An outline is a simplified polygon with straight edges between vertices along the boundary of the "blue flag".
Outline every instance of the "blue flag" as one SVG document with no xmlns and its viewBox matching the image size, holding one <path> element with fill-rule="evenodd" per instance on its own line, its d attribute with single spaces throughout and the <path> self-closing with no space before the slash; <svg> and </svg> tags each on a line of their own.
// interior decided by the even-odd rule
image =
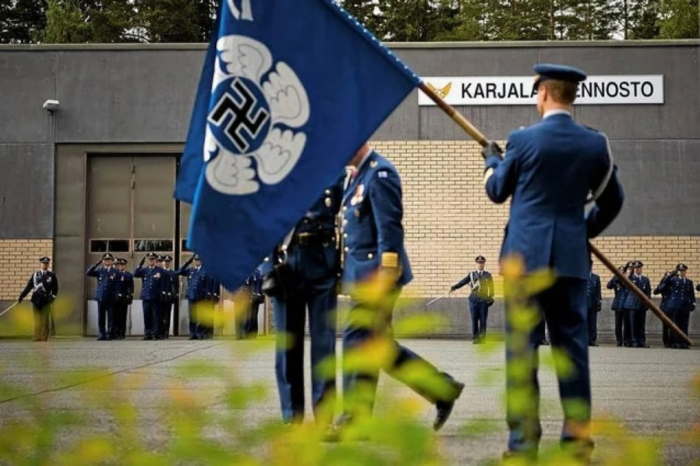
<svg viewBox="0 0 700 466">
<path fill-rule="evenodd" d="M 217 29 L 209 48 L 201 77 L 175 195 L 179 199 L 193 204 L 187 245 L 201 255 L 208 271 L 230 289 L 235 289 L 286 235 L 327 187 L 341 176 L 346 163 L 394 109 L 420 82 L 419 78 L 355 20 L 332 0 L 222 0 Z"/>
</svg>

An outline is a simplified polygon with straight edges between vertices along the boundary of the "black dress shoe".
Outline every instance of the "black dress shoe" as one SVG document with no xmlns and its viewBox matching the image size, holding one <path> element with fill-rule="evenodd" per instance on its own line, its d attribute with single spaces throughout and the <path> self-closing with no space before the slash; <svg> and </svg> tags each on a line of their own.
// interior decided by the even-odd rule
<svg viewBox="0 0 700 466">
<path fill-rule="evenodd" d="M 617 342 L 617 347 L 622 347 L 623 345 L 623 343 L 621 342 Z"/>
<path fill-rule="evenodd" d="M 597 347 L 599 345 L 595 342 L 589 342 L 589 346 L 593 347 Z"/>
<path fill-rule="evenodd" d="M 456 401 L 460 396 L 465 386 L 464 383 L 456 382 L 457 394 L 452 400 L 447 402 L 443 401 L 437 401 L 436 404 L 437 414 L 433 426 L 434 430 L 436 431 L 440 430 L 442 426 L 446 423 L 452 412 Z"/>
<path fill-rule="evenodd" d="M 143 339 L 144 340 L 153 340 L 153 337 L 149 335 L 148 336 L 144 336 Z"/>
</svg>

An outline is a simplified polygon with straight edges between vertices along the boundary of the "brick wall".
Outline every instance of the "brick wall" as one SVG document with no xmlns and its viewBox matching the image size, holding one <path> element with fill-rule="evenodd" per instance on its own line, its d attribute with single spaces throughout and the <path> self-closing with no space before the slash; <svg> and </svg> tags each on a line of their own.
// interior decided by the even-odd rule
<svg viewBox="0 0 700 466">
<path fill-rule="evenodd" d="M 449 286 L 465 276 L 474 266 L 474 258 L 480 254 L 487 258 L 486 269 L 498 274 L 497 258 L 508 213 L 508 204 L 496 205 L 490 202 L 485 194 L 483 184 L 483 164 L 478 144 L 470 141 L 379 141 L 372 144 L 375 149 L 392 160 L 401 173 L 404 193 L 406 241 L 415 277 L 409 291 L 426 296 L 439 296 L 448 290 Z M 700 236 L 680 237 L 639 236 L 635 237 L 601 237 L 594 242 L 614 263 L 620 264 L 633 259 L 643 260 L 646 272 L 654 285 L 665 271 L 682 261 L 689 266 L 689 277 L 700 281 Z M 606 281 L 611 275 L 601 264 L 594 261 L 594 270 Z M 458 291 L 457 296 L 467 295 L 467 289 Z M 500 289 L 500 278 L 496 277 L 497 293 Z M 610 296 L 606 289 L 603 295 Z"/>
<path fill-rule="evenodd" d="M 39 266 L 38 259 L 43 256 L 53 257 L 53 239 L 0 239 L 0 300 L 12 301 L 17 298 L 33 271 L 37 270 Z"/>
</svg>

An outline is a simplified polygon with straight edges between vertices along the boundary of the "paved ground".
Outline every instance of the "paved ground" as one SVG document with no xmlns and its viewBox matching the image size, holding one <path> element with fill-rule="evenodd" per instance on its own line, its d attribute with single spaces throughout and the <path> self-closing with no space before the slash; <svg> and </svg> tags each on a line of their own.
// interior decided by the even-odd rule
<svg viewBox="0 0 700 466">
<path fill-rule="evenodd" d="M 174 384 L 183 384 L 183 373 L 177 370 L 184 362 L 198 360 L 214 361 L 232 368 L 243 382 L 259 381 L 269 388 L 268 395 L 245 415 L 252 422 L 277 417 L 278 411 L 273 372 L 274 360 L 271 346 L 247 341 L 189 341 L 181 339 L 153 342 L 135 340 L 99 342 L 89 339 L 59 339 L 45 344 L 16 340 L 0 340 L 0 368 L 2 389 L 0 393 L 0 424 L 27 415 L 27 401 L 39 401 L 44 407 L 88 414 L 90 431 L 99 432 L 110 429 L 110 422 L 86 409 L 90 398 L 97 391 L 118 391 L 117 396 L 127 396 L 140 413 L 144 438 L 156 448 L 169 434 L 159 428 L 159 401 L 171 394 Z M 652 437 L 668 443 L 664 451 L 666 464 L 689 464 L 700 459 L 700 446 L 693 447 L 677 441 L 686 431 L 699 428 L 700 398 L 692 389 L 692 380 L 700 375 L 700 352 L 696 350 L 637 349 L 602 346 L 591 350 L 595 418 L 620 420 L 633 434 Z M 489 353 L 466 340 L 403 340 L 410 347 L 466 383 L 467 387 L 449 423 L 440 433 L 440 446 L 453 464 L 478 464 L 500 455 L 505 441 L 505 428 L 502 404 L 503 383 L 502 346 Z M 543 422 L 545 441 L 555 441 L 560 426 L 561 411 L 558 405 L 556 381 L 551 371 L 545 370 L 541 378 L 543 397 Z M 465 437 L 458 430 L 473 419 L 492 421 L 497 428 L 496 432 L 485 436 Z M 412 396 L 405 388 L 387 377 L 382 377 L 378 404 L 390 394 Z M 203 379 L 195 384 L 194 390 L 210 393 L 213 400 L 222 393 L 222 383 Z M 5 384 L 20 387 L 33 395 L 13 399 L 13 392 L 6 389 Z M 93 381 L 95 368 L 105 369 L 110 375 Z M 426 403 L 424 415 L 426 424 L 432 421 L 433 411 Z M 101 384 L 110 379 L 118 383 L 119 387 Z M 77 430 L 74 435 L 86 435 Z"/>
</svg>

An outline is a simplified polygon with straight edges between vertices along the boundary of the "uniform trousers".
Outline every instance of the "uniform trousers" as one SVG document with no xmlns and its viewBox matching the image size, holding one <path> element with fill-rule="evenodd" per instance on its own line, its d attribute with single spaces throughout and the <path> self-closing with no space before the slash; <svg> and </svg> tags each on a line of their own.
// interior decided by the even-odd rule
<svg viewBox="0 0 700 466">
<path fill-rule="evenodd" d="M 168 338 L 169 336 L 171 324 L 171 318 L 173 303 L 170 301 L 166 302 L 160 302 L 159 321 L 159 331 L 158 336 L 161 338 Z"/>
<path fill-rule="evenodd" d="M 302 279 L 286 299 L 272 298 L 274 321 L 277 334 L 275 367 L 282 417 L 285 422 L 299 421 L 303 419 L 305 408 L 304 385 L 304 334 L 307 309 L 309 321 L 311 369 L 311 400 L 315 415 L 319 415 L 318 409 L 321 403 L 333 396 L 335 385 L 335 377 L 320 373 L 319 364 L 335 357 L 336 335 L 337 280 L 334 272 L 319 279 L 306 281 Z"/>
<path fill-rule="evenodd" d="M 671 311 L 671 317 L 674 323 L 687 335 L 689 330 L 690 311 L 686 309 L 679 309 Z M 688 344 L 673 332 L 669 331 L 669 339 L 672 346 L 686 348 L 688 347 Z M 664 326 L 664 331 L 668 327 Z"/>
<path fill-rule="evenodd" d="M 667 325 L 662 325 L 662 340 L 664 347 L 668 348 L 672 346 L 674 342 L 671 329 Z M 674 321 L 674 313 L 666 308 L 662 302 L 660 308 L 662 311 L 670 320 Z"/>
<path fill-rule="evenodd" d="M 124 300 L 117 300 L 114 305 L 113 310 L 114 317 L 113 318 L 113 326 L 112 337 L 115 338 L 122 339 L 125 337 L 126 333 L 127 315 L 129 303 Z"/>
<path fill-rule="evenodd" d="M 486 334 L 488 314 L 489 307 L 487 302 L 476 297 L 469 297 L 469 303 L 472 325 L 473 339 L 478 339 L 482 337 Z"/>
<path fill-rule="evenodd" d="M 160 302 L 155 299 L 151 300 L 142 300 L 144 323 L 144 333 L 146 337 L 154 338 L 158 335 L 159 329 Z"/>
<path fill-rule="evenodd" d="M 597 342 L 597 309 L 593 308 L 588 310 L 588 316 L 587 314 L 588 324 L 588 338 L 589 344 L 593 344 Z"/>
<path fill-rule="evenodd" d="M 351 419 L 357 415 L 370 416 L 373 410 L 380 369 L 409 387 L 431 403 L 452 401 L 460 394 L 460 386 L 449 374 L 440 371 L 433 365 L 395 340 L 392 333 L 391 324 L 393 308 L 401 290 L 396 290 L 391 297 L 385 297 L 381 303 L 370 303 L 359 301 L 355 298 L 351 303 L 351 308 L 343 335 L 343 374 L 345 406 L 345 417 Z M 385 357 L 377 359 L 372 348 L 374 343 L 383 348 L 382 353 Z"/>
<path fill-rule="evenodd" d="M 615 318 L 615 331 L 616 343 L 620 346 L 631 341 L 631 333 L 629 328 L 627 325 L 627 315 L 628 311 L 621 309 L 617 310 L 614 310 Z"/>
<path fill-rule="evenodd" d="M 557 364 L 557 375 L 561 400 L 564 413 L 564 423 L 561 435 L 561 442 L 578 441 L 591 442 L 586 433 L 580 430 L 581 425 L 586 427 L 590 420 L 591 394 L 588 349 L 588 333 L 586 295 L 587 280 L 570 277 L 560 277 L 550 288 L 532 298 L 548 328 L 551 345 L 569 358 L 571 370 L 567 371 Z M 507 302 L 506 346 L 507 422 L 509 429 L 508 447 L 510 451 L 536 452 L 542 432 L 539 416 L 538 348 L 543 324 L 538 324 L 524 335 L 516 334 L 510 324 L 510 313 L 522 311 Z M 529 397 L 525 403 L 522 398 L 523 393 Z"/>
<path fill-rule="evenodd" d="M 642 310 L 630 310 L 626 310 L 626 319 L 625 326 L 630 329 L 630 335 L 629 344 L 639 347 L 646 345 L 646 336 L 645 332 L 646 322 L 646 317 L 647 313 L 646 309 Z M 624 343 L 628 343 L 627 337 Z"/>
<path fill-rule="evenodd" d="M 256 337 L 258 334 L 258 319 L 259 307 L 264 301 L 264 299 L 253 297 L 250 300 L 249 308 L 245 317 L 242 327 L 242 333 L 244 337 Z"/>
<path fill-rule="evenodd" d="M 99 338 L 112 338 L 114 330 L 114 307 L 115 303 L 114 300 L 98 300 L 98 322 Z"/>
<path fill-rule="evenodd" d="M 34 340 L 37 341 L 47 341 L 50 332 L 49 323 L 51 305 L 49 304 L 39 307 L 33 304 Z"/>
</svg>

